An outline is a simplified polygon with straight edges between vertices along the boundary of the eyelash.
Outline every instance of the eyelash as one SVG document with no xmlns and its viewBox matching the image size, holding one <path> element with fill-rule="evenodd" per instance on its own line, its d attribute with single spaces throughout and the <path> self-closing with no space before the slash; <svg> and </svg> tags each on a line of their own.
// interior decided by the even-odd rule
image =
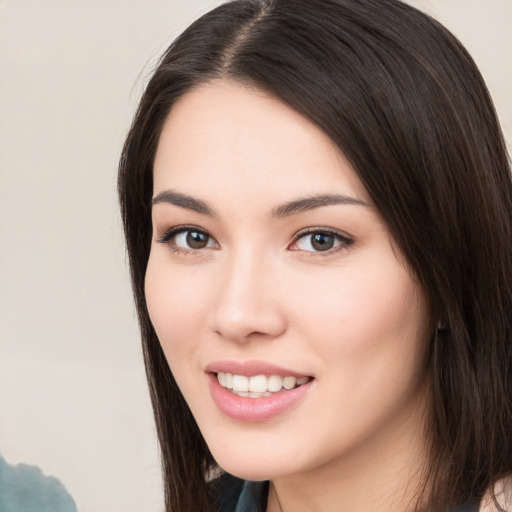
<svg viewBox="0 0 512 512">
<path fill-rule="evenodd" d="M 323 251 L 302 251 L 309 257 L 327 257 L 349 247 L 354 243 L 354 239 L 338 231 L 328 228 L 316 227 L 314 228 L 309 228 L 296 234 L 293 239 L 291 245 L 296 244 L 298 241 L 311 235 L 326 235 L 332 237 L 339 242 L 339 246 Z M 294 250 L 301 250 L 299 249 L 291 249 Z"/>
<path fill-rule="evenodd" d="M 326 257 L 345 249 L 351 246 L 355 241 L 348 236 L 332 229 L 318 227 L 316 228 L 309 228 L 298 233 L 294 236 L 289 247 L 295 244 L 300 240 L 310 235 L 325 235 L 333 237 L 339 244 L 338 246 L 324 251 L 310 251 L 302 250 L 308 257 Z M 186 249 L 178 246 L 173 242 L 173 238 L 182 233 L 191 232 L 201 234 L 207 237 L 211 240 L 214 240 L 208 232 L 196 226 L 190 225 L 183 225 L 170 228 L 157 238 L 157 243 L 167 244 L 173 252 L 183 255 L 190 256 L 200 256 L 208 247 L 196 249 L 192 248 Z M 293 251 L 302 251 L 299 249 L 289 249 Z"/>
<path fill-rule="evenodd" d="M 205 249 L 196 249 L 192 248 L 186 249 L 178 246 L 173 243 L 173 238 L 182 233 L 190 232 L 202 234 L 213 240 L 213 237 L 206 231 L 194 225 L 182 225 L 180 226 L 172 227 L 156 238 L 158 243 L 167 244 L 173 252 L 183 255 L 192 256 L 200 255 Z"/>
</svg>

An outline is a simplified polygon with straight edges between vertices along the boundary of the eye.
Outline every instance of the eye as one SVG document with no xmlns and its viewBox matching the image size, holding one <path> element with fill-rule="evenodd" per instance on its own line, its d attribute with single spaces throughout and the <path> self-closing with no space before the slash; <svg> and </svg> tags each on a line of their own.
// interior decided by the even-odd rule
<svg viewBox="0 0 512 512">
<path fill-rule="evenodd" d="M 212 240 L 209 235 L 203 232 L 187 230 L 179 233 L 174 236 L 174 242 L 177 247 L 189 249 L 201 249 L 212 246 Z"/>
<path fill-rule="evenodd" d="M 292 250 L 297 250 L 314 253 L 328 253 L 337 251 L 339 249 L 345 248 L 352 244 L 353 240 L 339 233 L 328 230 L 315 230 L 301 233 L 298 234 L 294 242 L 290 248 Z"/>
<path fill-rule="evenodd" d="M 217 242 L 205 231 L 196 227 L 181 226 L 172 228 L 167 231 L 156 240 L 160 243 L 166 243 L 174 250 L 178 252 L 188 252 L 199 251 L 203 249 L 213 248 L 217 248 L 218 246 Z"/>
</svg>

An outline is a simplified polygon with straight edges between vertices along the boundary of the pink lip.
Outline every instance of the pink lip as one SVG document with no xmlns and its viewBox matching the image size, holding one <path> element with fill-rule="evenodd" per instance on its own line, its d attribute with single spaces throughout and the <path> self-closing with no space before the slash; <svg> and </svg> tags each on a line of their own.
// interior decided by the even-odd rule
<svg viewBox="0 0 512 512">
<path fill-rule="evenodd" d="M 264 361 L 248 361 L 244 362 L 230 361 L 219 361 L 211 364 L 206 367 L 205 371 L 209 373 L 216 373 L 221 372 L 247 376 L 266 375 L 278 375 L 283 377 L 287 376 L 302 377 L 309 375 L 302 374 L 292 370 L 283 368 Z"/>
<path fill-rule="evenodd" d="M 248 422 L 259 422 L 271 419 L 298 405 L 312 387 L 314 379 L 292 390 L 282 390 L 269 396 L 257 398 L 242 397 L 234 394 L 220 385 L 217 379 L 216 372 L 223 372 L 249 376 L 258 375 L 275 375 L 300 377 L 304 375 L 269 364 L 255 361 L 246 363 L 240 363 L 229 361 L 210 364 L 207 368 L 207 375 L 210 392 L 214 402 L 222 413 L 233 419 Z"/>
</svg>

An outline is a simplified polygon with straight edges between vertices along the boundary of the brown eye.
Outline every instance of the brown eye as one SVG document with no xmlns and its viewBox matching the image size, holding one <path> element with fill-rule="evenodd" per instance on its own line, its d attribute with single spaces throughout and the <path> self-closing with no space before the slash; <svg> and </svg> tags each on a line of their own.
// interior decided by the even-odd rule
<svg viewBox="0 0 512 512">
<path fill-rule="evenodd" d="M 196 249 L 200 249 L 204 248 L 208 246 L 209 239 L 210 237 L 206 234 L 201 232 L 193 231 L 186 231 L 186 244 L 189 248 Z"/>
<path fill-rule="evenodd" d="M 322 233 L 319 233 L 311 235 L 311 246 L 317 251 L 325 251 L 334 248 L 335 239 L 333 235 Z"/>
<path fill-rule="evenodd" d="M 338 233 L 327 231 L 317 230 L 307 232 L 297 237 L 295 242 L 292 247 L 292 250 L 298 250 L 311 253 L 322 253 L 333 252 L 339 249 L 350 246 L 353 242 L 353 240 Z"/>
<path fill-rule="evenodd" d="M 183 251 L 199 251 L 203 249 L 217 248 L 219 247 L 217 243 L 207 232 L 191 227 L 178 226 L 170 229 L 164 234 L 157 238 L 157 242 L 169 245 L 174 250 L 178 252 Z"/>
</svg>

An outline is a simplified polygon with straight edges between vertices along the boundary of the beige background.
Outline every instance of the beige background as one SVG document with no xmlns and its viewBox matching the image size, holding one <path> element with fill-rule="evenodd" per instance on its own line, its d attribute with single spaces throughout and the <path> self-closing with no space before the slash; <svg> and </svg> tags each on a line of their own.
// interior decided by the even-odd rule
<svg viewBox="0 0 512 512">
<path fill-rule="evenodd" d="M 81 512 L 161 511 L 162 503 L 157 450 L 141 359 L 137 329 L 130 293 L 115 190 L 117 159 L 136 104 L 156 57 L 185 26 L 218 1 L 196 0 L 89 0 L 0 0 L 0 451 L 12 464 L 21 461 L 39 465 L 46 473 L 58 476 L 72 493 Z M 512 31 L 512 0 L 410 0 L 445 23 L 466 45 L 486 77 L 509 142 L 512 136 Z"/>
</svg>

